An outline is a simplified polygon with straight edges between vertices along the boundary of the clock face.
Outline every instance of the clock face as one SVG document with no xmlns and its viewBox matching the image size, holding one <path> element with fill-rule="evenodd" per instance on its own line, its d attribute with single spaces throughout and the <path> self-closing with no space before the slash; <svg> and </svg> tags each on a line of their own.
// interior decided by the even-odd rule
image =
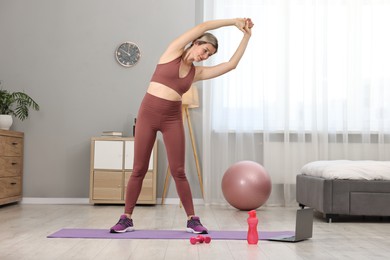
<svg viewBox="0 0 390 260">
<path fill-rule="evenodd" d="M 139 47 L 135 44 L 131 42 L 123 42 L 116 50 L 115 55 L 116 59 L 122 66 L 129 67 L 133 66 L 139 61 L 140 57 L 140 51 Z"/>
</svg>

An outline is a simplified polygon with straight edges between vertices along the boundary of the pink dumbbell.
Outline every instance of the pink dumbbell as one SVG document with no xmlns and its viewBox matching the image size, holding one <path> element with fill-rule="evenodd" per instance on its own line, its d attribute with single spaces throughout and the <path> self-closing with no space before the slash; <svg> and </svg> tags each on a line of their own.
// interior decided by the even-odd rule
<svg viewBox="0 0 390 260">
<path fill-rule="evenodd" d="M 209 243 L 211 242 L 211 237 L 207 236 L 204 236 L 204 242 L 208 244 Z"/>
<path fill-rule="evenodd" d="M 211 242 L 211 238 L 212 237 L 199 235 L 195 237 L 191 237 L 190 239 L 190 243 L 194 245 L 194 244 L 199 243 L 209 243 Z"/>
</svg>

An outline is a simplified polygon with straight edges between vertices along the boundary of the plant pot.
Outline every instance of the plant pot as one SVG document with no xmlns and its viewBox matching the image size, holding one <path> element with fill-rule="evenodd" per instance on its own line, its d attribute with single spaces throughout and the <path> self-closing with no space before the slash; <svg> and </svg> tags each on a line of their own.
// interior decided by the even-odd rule
<svg viewBox="0 0 390 260">
<path fill-rule="evenodd" d="M 7 130 L 9 130 L 12 125 L 13 121 L 12 116 L 10 115 L 0 115 L 0 129 Z"/>
</svg>

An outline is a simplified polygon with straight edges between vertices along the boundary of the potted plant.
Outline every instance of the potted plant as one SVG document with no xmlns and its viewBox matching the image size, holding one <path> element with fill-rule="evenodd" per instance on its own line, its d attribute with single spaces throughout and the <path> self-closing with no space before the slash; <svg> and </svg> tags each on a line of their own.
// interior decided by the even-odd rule
<svg viewBox="0 0 390 260">
<path fill-rule="evenodd" d="M 28 118 L 29 114 L 29 109 L 31 108 L 37 111 L 39 110 L 39 106 L 30 96 L 23 92 L 12 92 L 12 93 L 7 90 L 1 89 L 0 92 L 0 129 L 9 130 L 13 122 L 12 116 L 14 116 L 22 121 Z"/>
</svg>

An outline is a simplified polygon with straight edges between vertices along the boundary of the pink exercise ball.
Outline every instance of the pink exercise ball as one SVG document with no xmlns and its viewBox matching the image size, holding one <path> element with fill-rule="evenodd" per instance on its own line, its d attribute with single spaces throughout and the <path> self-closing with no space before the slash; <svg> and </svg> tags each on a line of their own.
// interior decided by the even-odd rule
<svg viewBox="0 0 390 260">
<path fill-rule="evenodd" d="M 240 210 L 251 210 L 256 209 L 263 205 L 269 198 L 271 191 L 271 180 L 269 175 L 263 166 L 253 161 L 241 161 L 230 166 L 224 174 L 222 181 L 222 191 L 225 198 L 230 205 Z"/>
</svg>

